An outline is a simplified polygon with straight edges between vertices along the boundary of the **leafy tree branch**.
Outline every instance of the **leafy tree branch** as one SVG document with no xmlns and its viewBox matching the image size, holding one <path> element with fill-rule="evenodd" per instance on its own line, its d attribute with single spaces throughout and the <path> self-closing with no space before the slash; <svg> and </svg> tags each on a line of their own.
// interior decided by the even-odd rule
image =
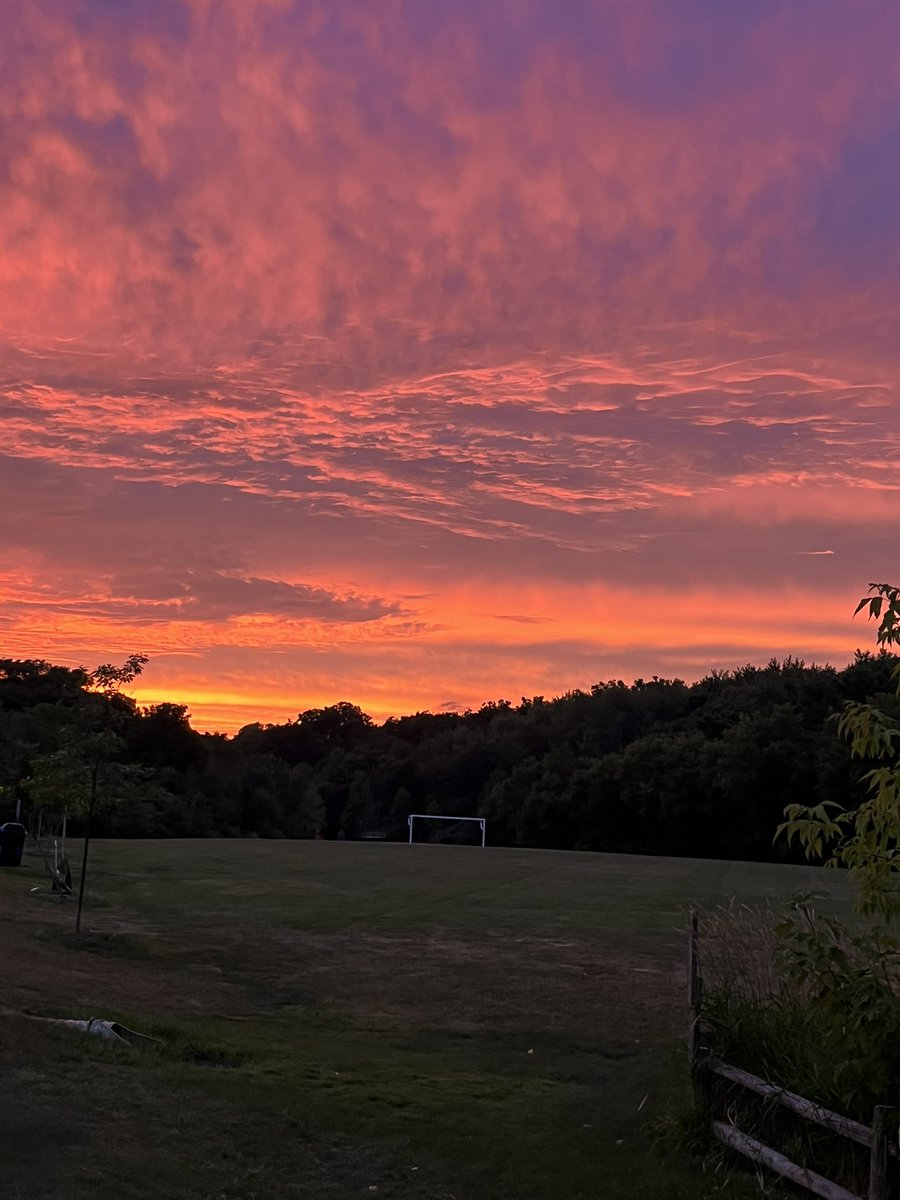
<svg viewBox="0 0 900 1200">
<path fill-rule="evenodd" d="M 857 809 L 849 809 L 836 802 L 811 805 L 791 804 L 785 810 L 785 820 L 778 828 L 776 836 L 785 835 L 789 844 L 796 838 L 808 858 L 825 859 L 826 865 L 847 868 L 858 887 L 857 906 L 862 915 L 878 916 L 890 923 L 900 916 L 900 724 L 895 716 L 875 704 L 848 701 L 837 721 L 838 734 L 848 743 L 853 757 L 878 764 L 862 775 L 867 794 Z M 870 620 L 878 621 L 876 641 L 883 649 L 900 645 L 900 588 L 889 583 L 870 584 L 869 595 L 858 602 L 854 615 L 866 610 Z M 900 697 L 900 663 L 891 670 L 896 695 Z"/>
</svg>

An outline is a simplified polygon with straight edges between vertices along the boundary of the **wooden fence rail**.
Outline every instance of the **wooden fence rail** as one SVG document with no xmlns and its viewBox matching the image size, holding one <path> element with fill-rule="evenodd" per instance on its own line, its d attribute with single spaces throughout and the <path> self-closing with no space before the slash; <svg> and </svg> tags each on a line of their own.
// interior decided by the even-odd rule
<svg viewBox="0 0 900 1200">
<path fill-rule="evenodd" d="M 705 1069 L 716 1075 L 735 1083 L 767 1099 L 771 1099 L 801 1117 L 867 1147 L 871 1146 L 872 1129 L 868 1126 L 815 1104 L 798 1095 L 766 1081 L 745 1071 L 714 1058 L 708 1058 L 705 1063 Z M 898 1153 L 897 1145 L 890 1145 L 888 1152 L 896 1157 Z"/>
<path fill-rule="evenodd" d="M 731 1125 L 720 1122 L 713 1122 L 712 1129 L 715 1137 L 726 1146 L 826 1200 L 862 1200 L 857 1195 L 813 1171 L 800 1167 L 784 1156 Z"/>
<path fill-rule="evenodd" d="M 789 1110 L 802 1119 L 819 1125 L 870 1149 L 869 1183 L 866 1200 L 890 1200 L 888 1156 L 900 1157 L 896 1138 L 890 1130 L 892 1117 L 896 1120 L 896 1110 L 886 1105 L 876 1106 L 871 1127 L 841 1115 L 713 1056 L 701 1046 L 700 1027 L 703 986 L 698 949 L 699 924 L 697 912 L 690 912 L 688 946 L 688 996 L 692 1014 L 688 1043 L 690 1069 L 699 1103 L 709 1110 L 709 1081 L 711 1076 L 721 1077 Z M 710 1115 L 711 1132 L 722 1144 L 827 1200 L 863 1200 L 859 1196 L 815 1172 L 794 1163 L 776 1150 L 761 1143 L 733 1125 L 715 1119 Z"/>
</svg>

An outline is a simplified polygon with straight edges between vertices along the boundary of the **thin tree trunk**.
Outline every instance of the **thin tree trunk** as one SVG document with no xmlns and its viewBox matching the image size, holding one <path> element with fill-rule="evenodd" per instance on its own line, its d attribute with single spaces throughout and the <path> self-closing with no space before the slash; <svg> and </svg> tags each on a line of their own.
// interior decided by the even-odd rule
<svg viewBox="0 0 900 1200">
<path fill-rule="evenodd" d="M 76 916 L 76 933 L 80 933 L 84 893 L 85 889 L 87 863 L 90 838 L 90 821 L 89 818 L 85 825 L 84 836 L 84 842 L 82 862 Z"/>
<path fill-rule="evenodd" d="M 76 914 L 76 933 L 80 933 L 84 894 L 86 879 L 86 872 L 93 814 L 96 805 L 99 765 L 95 762 L 92 767 L 91 780 L 91 790 L 89 806 L 84 831 L 84 842 L 81 874 Z"/>
</svg>

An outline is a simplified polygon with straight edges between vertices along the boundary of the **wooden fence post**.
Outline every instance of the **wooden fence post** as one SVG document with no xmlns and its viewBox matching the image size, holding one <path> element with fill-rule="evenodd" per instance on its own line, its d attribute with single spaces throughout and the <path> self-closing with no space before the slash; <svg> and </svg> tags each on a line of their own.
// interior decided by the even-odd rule
<svg viewBox="0 0 900 1200">
<path fill-rule="evenodd" d="M 688 944 L 688 999 L 691 1011 L 688 1039 L 688 1063 L 696 1110 L 708 1121 L 711 1117 L 711 1081 L 707 1068 L 708 1055 L 701 1044 L 700 1018 L 702 994 L 702 978 L 700 972 L 698 950 L 698 932 L 699 924 L 697 911 L 691 908 L 689 915 Z"/>
<path fill-rule="evenodd" d="M 868 1200 L 888 1200 L 889 1193 L 888 1164 L 888 1153 L 889 1125 L 891 1117 L 895 1110 L 885 1105 L 877 1105 L 874 1111 L 870 1143 L 871 1151 Z"/>
<path fill-rule="evenodd" d="M 688 1039 L 688 1059 L 691 1076 L 695 1076 L 699 1059 L 699 1024 L 701 993 L 702 985 L 699 972 L 697 943 L 698 939 L 698 916 L 696 910 L 690 909 L 689 914 L 688 943 L 688 1001 L 691 1011 Z"/>
<path fill-rule="evenodd" d="M 699 923 L 697 911 L 691 908 L 689 915 L 688 964 L 688 1001 L 695 1016 L 698 1016 L 702 998 L 702 979 L 700 974 L 698 950 L 698 935 Z"/>
</svg>

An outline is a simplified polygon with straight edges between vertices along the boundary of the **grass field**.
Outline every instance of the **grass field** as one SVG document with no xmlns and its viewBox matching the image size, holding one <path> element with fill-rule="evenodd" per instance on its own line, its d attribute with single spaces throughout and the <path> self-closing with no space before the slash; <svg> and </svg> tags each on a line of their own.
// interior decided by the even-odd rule
<svg viewBox="0 0 900 1200">
<path fill-rule="evenodd" d="M 687 905 L 778 898 L 799 889 L 839 891 L 840 877 L 809 868 L 551 852 L 359 843 L 249 841 L 95 842 L 83 936 L 73 934 L 74 903 L 51 896 L 38 858 L 0 873 L 0 1071 L 0 1194 L 12 1200 L 140 1197 L 227 1200 L 310 1197 L 389 1197 L 398 1200 L 519 1200 L 638 1197 L 668 1200 L 745 1195 L 740 1184 L 678 1155 L 648 1148 L 646 1127 L 678 1101 L 686 1020 L 683 933 Z M 32 1016 L 111 1017 L 160 1039 L 160 1048 L 135 1052 L 34 1020 Z"/>
</svg>

